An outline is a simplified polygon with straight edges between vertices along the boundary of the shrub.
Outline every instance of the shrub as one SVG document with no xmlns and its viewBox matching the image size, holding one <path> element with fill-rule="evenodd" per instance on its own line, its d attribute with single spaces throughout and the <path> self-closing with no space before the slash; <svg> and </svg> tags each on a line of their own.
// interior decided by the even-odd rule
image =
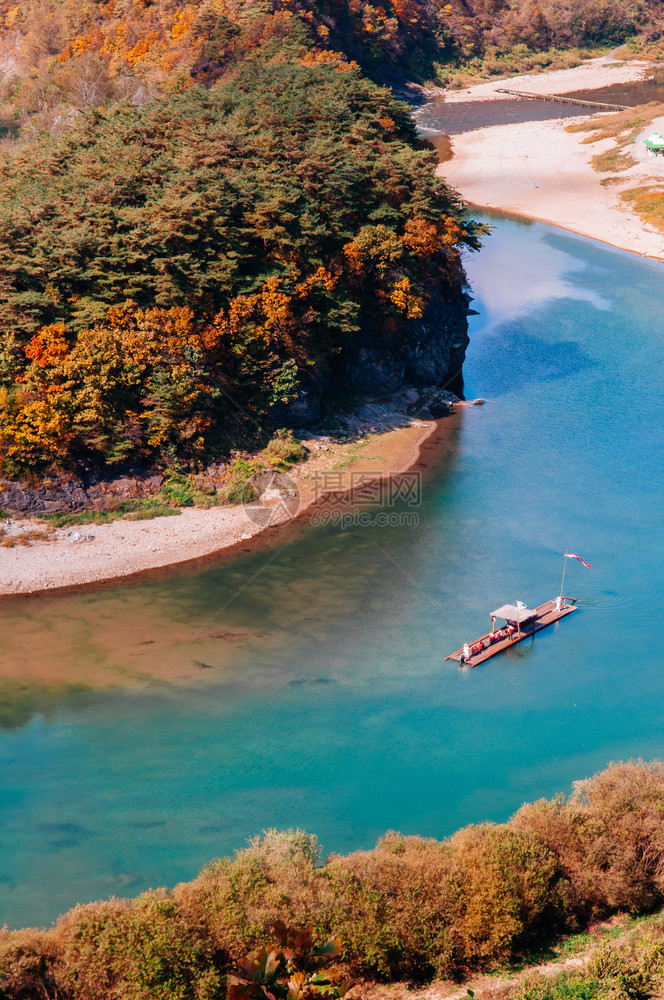
<svg viewBox="0 0 664 1000">
<path fill-rule="evenodd" d="M 253 480 L 265 468 L 260 461 L 237 458 L 226 471 L 225 478 L 225 484 L 219 492 L 219 502 L 229 505 L 249 503 L 258 498 L 258 492 Z"/>
<path fill-rule="evenodd" d="M 464 828 L 452 838 L 454 873 L 459 895 L 459 928 L 467 961 L 505 960 L 525 946 L 530 946 L 544 936 L 548 936 L 564 925 L 564 908 L 560 888 L 562 872 L 555 854 L 533 835 L 503 826 L 483 825 Z"/>
<path fill-rule="evenodd" d="M 195 488 L 193 483 L 189 478 L 178 472 L 171 472 L 166 479 L 160 490 L 161 495 L 178 507 L 184 507 L 193 506 L 194 502 Z"/>
<path fill-rule="evenodd" d="M 312 923 L 317 933 L 329 933 L 329 925 L 322 917 L 329 908 L 327 900 L 328 889 L 320 868 L 320 848 L 316 838 L 299 830 L 280 831 L 270 830 L 253 840 L 247 848 L 237 852 L 233 858 L 219 859 L 203 869 L 197 879 L 176 888 L 175 895 L 191 923 L 204 928 L 206 936 L 230 963 L 236 964 L 251 950 L 270 941 L 268 927 L 280 918 L 290 924 Z"/>
<path fill-rule="evenodd" d="M 664 767 L 661 762 L 648 763 L 639 761 L 612 765 L 592 778 L 575 784 L 573 794 L 568 801 L 559 798 L 550 803 L 544 801 L 522 808 L 515 816 L 514 823 L 519 829 L 528 830 L 555 852 L 571 884 L 574 897 L 567 909 L 580 919 L 602 916 L 616 909 L 637 910 L 661 904 L 664 894 Z"/>
<path fill-rule="evenodd" d="M 144 894 L 132 903 L 117 900 L 77 907 L 58 922 L 56 933 L 61 945 L 61 982 L 77 1000 L 142 1000 L 153 997 L 162 1000 L 219 1000 L 224 982 L 213 949 L 183 918 L 174 898 L 162 890 Z"/>
<path fill-rule="evenodd" d="M 265 450 L 266 456 L 284 469 L 297 462 L 303 461 L 307 457 L 307 452 L 301 441 L 295 437 L 292 431 L 287 429 L 281 429 L 276 431 Z"/>
<path fill-rule="evenodd" d="M 664 764 L 639 761 L 614 765 L 575 786 L 572 795 L 524 806 L 509 823 L 469 826 L 445 841 L 387 833 L 373 850 L 331 857 L 322 865 L 319 841 L 300 830 L 269 830 L 231 857 L 212 862 L 193 882 L 141 896 L 134 902 L 114 900 L 73 909 L 49 932 L 0 932 L 0 997 L 4 1000 L 31 1000 L 32 996 L 64 1000 L 210 1000 L 218 996 L 225 977 L 251 950 L 269 945 L 276 920 L 292 926 L 310 925 L 315 936 L 343 935 L 346 965 L 353 974 L 388 980 L 425 980 L 434 975 L 453 976 L 517 957 L 524 951 L 550 942 L 556 933 L 579 922 L 620 910 L 650 909 L 664 899 Z M 639 1000 L 664 965 L 661 927 L 659 937 L 649 941 L 646 932 L 636 951 L 603 952 L 586 974 L 548 984 L 535 979 L 526 986 L 520 1000 L 573 1000 L 602 996 L 609 1000 Z"/>
<path fill-rule="evenodd" d="M 331 926 L 343 930 L 347 960 L 354 972 L 386 979 L 397 978 L 427 979 L 435 973 L 448 974 L 455 966 L 457 943 L 454 922 L 455 911 L 451 851 L 448 845 L 427 839 L 389 834 L 372 850 L 330 859 L 323 872 L 331 887 L 333 899 L 329 922 Z"/>
<path fill-rule="evenodd" d="M 61 995 L 58 990 L 56 966 L 58 958 L 58 948 L 52 934 L 29 931 L 19 931 L 11 932 L 0 929 L 0 997 L 10 999 L 30 1000 L 34 997 L 59 999 Z"/>
</svg>

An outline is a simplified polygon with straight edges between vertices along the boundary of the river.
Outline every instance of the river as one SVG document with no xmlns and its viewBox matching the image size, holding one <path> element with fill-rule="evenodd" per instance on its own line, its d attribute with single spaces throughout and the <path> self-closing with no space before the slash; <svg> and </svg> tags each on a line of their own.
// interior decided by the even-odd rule
<svg viewBox="0 0 664 1000">
<path fill-rule="evenodd" d="M 664 562 L 662 515 L 661 409 L 664 386 L 664 339 L 660 331 L 664 266 L 537 224 L 496 216 L 486 250 L 466 261 L 475 299 L 465 377 L 466 395 L 487 400 L 448 419 L 432 467 L 424 477 L 418 527 L 309 527 L 283 546 L 166 579 L 91 593 L 0 604 L 2 676 L 17 674 L 36 657 L 53 670 L 52 685 L 5 680 L 2 687 L 0 745 L 0 925 L 44 924 L 77 902 L 188 880 L 208 859 L 231 852 L 265 827 L 302 827 L 318 835 L 326 851 L 370 847 L 386 829 L 442 837 L 465 823 L 506 819 L 523 801 L 559 792 L 615 759 L 664 755 L 663 678 L 659 653 Z M 569 564 L 565 592 L 579 598 L 580 611 L 519 648 L 470 672 L 444 661 L 445 655 L 487 627 L 489 611 L 507 601 L 541 602 L 558 592 L 564 550 L 577 551 L 593 565 Z M 193 680 L 174 682 L 177 663 L 194 672 Z M 88 686 L 103 676 L 102 690 Z"/>
</svg>

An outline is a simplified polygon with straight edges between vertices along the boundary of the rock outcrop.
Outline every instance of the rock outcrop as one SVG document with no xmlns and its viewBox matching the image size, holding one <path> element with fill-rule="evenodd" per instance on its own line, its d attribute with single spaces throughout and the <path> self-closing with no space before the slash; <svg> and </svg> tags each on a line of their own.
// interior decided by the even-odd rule
<svg viewBox="0 0 664 1000">
<path fill-rule="evenodd" d="M 274 420 L 296 429 L 314 425 L 320 420 L 322 403 L 326 395 L 338 396 L 340 389 L 363 396 L 388 397 L 405 386 L 452 388 L 458 390 L 465 353 L 469 341 L 467 329 L 468 298 L 460 288 L 446 294 L 439 290 L 435 291 L 422 317 L 408 322 L 394 330 L 362 333 L 353 351 L 349 352 L 339 372 L 312 378 L 306 389 L 301 390 L 296 400 L 274 409 Z"/>
<path fill-rule="evenodd" d="M 0 479 L 0 509 L 21 516 L 45 515 L 94 508 L 103 510 L 109 502 L 154 495 L 164 481 L 162 475 L 145 475 L 141 476 L 121 476 L 112 480 L 98 482 L 87 486 L 79 478 L 60 476 L 47 479 L 36 485 Z"/>
</svg>

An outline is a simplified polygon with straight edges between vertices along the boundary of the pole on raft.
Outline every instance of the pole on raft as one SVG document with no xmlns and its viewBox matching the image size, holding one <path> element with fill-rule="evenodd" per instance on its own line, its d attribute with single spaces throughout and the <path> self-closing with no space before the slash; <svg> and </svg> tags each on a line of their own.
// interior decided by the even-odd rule
<svg viewBox="0 0 664 1000">
<path fill-rule="evenodd" d="M 491 620 L 492 622 L 492 634 L 495 634 L 496 629 L 495 626 L 496 619 L 492 616 Z"/>
<path fill-rule="evenodd" d="M 561 584 L 561 588 L 559 602 L 559 607 L 556 609 L 559 610 L 561 605 L 562 607 L 563 593 L 564 581 L 566 566 L 566 561 L 568 555 L 564 554 L 564 563 Z"/>
</svg>

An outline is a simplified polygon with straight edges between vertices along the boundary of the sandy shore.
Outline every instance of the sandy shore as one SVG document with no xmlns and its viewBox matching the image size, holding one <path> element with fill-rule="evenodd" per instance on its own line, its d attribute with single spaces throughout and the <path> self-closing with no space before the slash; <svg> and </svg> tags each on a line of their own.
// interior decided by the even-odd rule
<svg viewBox="0 0 664 1000">
<path fill-rule="evenodd" d="M 652 63 L 646 61 L 632 60 L 625 62 L 618 60 L 610 53 L 572 68 L 518 76 L 507 79 L 499 79 L 473 85 L 467 88 L 445 92 L 445 100 L 448 104 L 475 100 L 510 99 L 510 95 L 500 92 L 505 89 L 538 94 L 563 94 L 641 80 L 652 70 Z"/>
<path fill-rule="evenodd" d="M 261 508 L 215 507 L 205 510 L 185 507 L 179 515 L 139 521 L 117 520 L 111 523 L 59 529 L 46 540 L 34 540 L 28 545 L 0 546 L 0 598 L 60 590 L 120 580 L 225 553 L 232 554 L 273 538 L 289 523 L 303 521 L 314 506 L 329 501 L 330 493 L 359 488 L 361 481 L 403 473 L 417 463 L 423 443 L 436 430 L 437 422 L 415 419 L 389 405 L 364 406 L 362 420 L 352 439 L 341 444 L 328 436 L 305 439 L 311 457 L 287 474 L 287 496 L 275 489 Z M 44 523 L 26 520 L 7 526 L 8 535 L 42 528 Z"/>
<path fill-rule="evenodd" d="M 621 191 L 651 183 L 664 183 L 664 158 L 650 158 L 641 140 L 655 129 L 664 129 L 664 118 L 654 119 L 626 149 L 636 161 L 636 165 L 614 176 L 619 179 L 605 186 L 600 182 L 609 175 L 596 172 L 590 165 L 590 158 L 615 146 L 613 139 L 583 145 L 588 133 L 568 133 L 565 128 L 579 119 L 566 119 L 495 126 L 454 136 L 454 159 L 440 166 L 439 173 L 460 193 L 464 200 L 479 207 L 492 208 L 546 222 L 638 254 L 664 260 L 664 238 L 661 233 L 642 222 L 620 198 Z M 472 99 L 500 99 L 502 95 L 495 93 L 498 87 L 542 93 L 560 93 L 638 79 L 644 74 L 645 64 L 611 65 L 605 57 L 577 68 L 476 86 L 450 95 L 452 101 Z"/>
</svg>

